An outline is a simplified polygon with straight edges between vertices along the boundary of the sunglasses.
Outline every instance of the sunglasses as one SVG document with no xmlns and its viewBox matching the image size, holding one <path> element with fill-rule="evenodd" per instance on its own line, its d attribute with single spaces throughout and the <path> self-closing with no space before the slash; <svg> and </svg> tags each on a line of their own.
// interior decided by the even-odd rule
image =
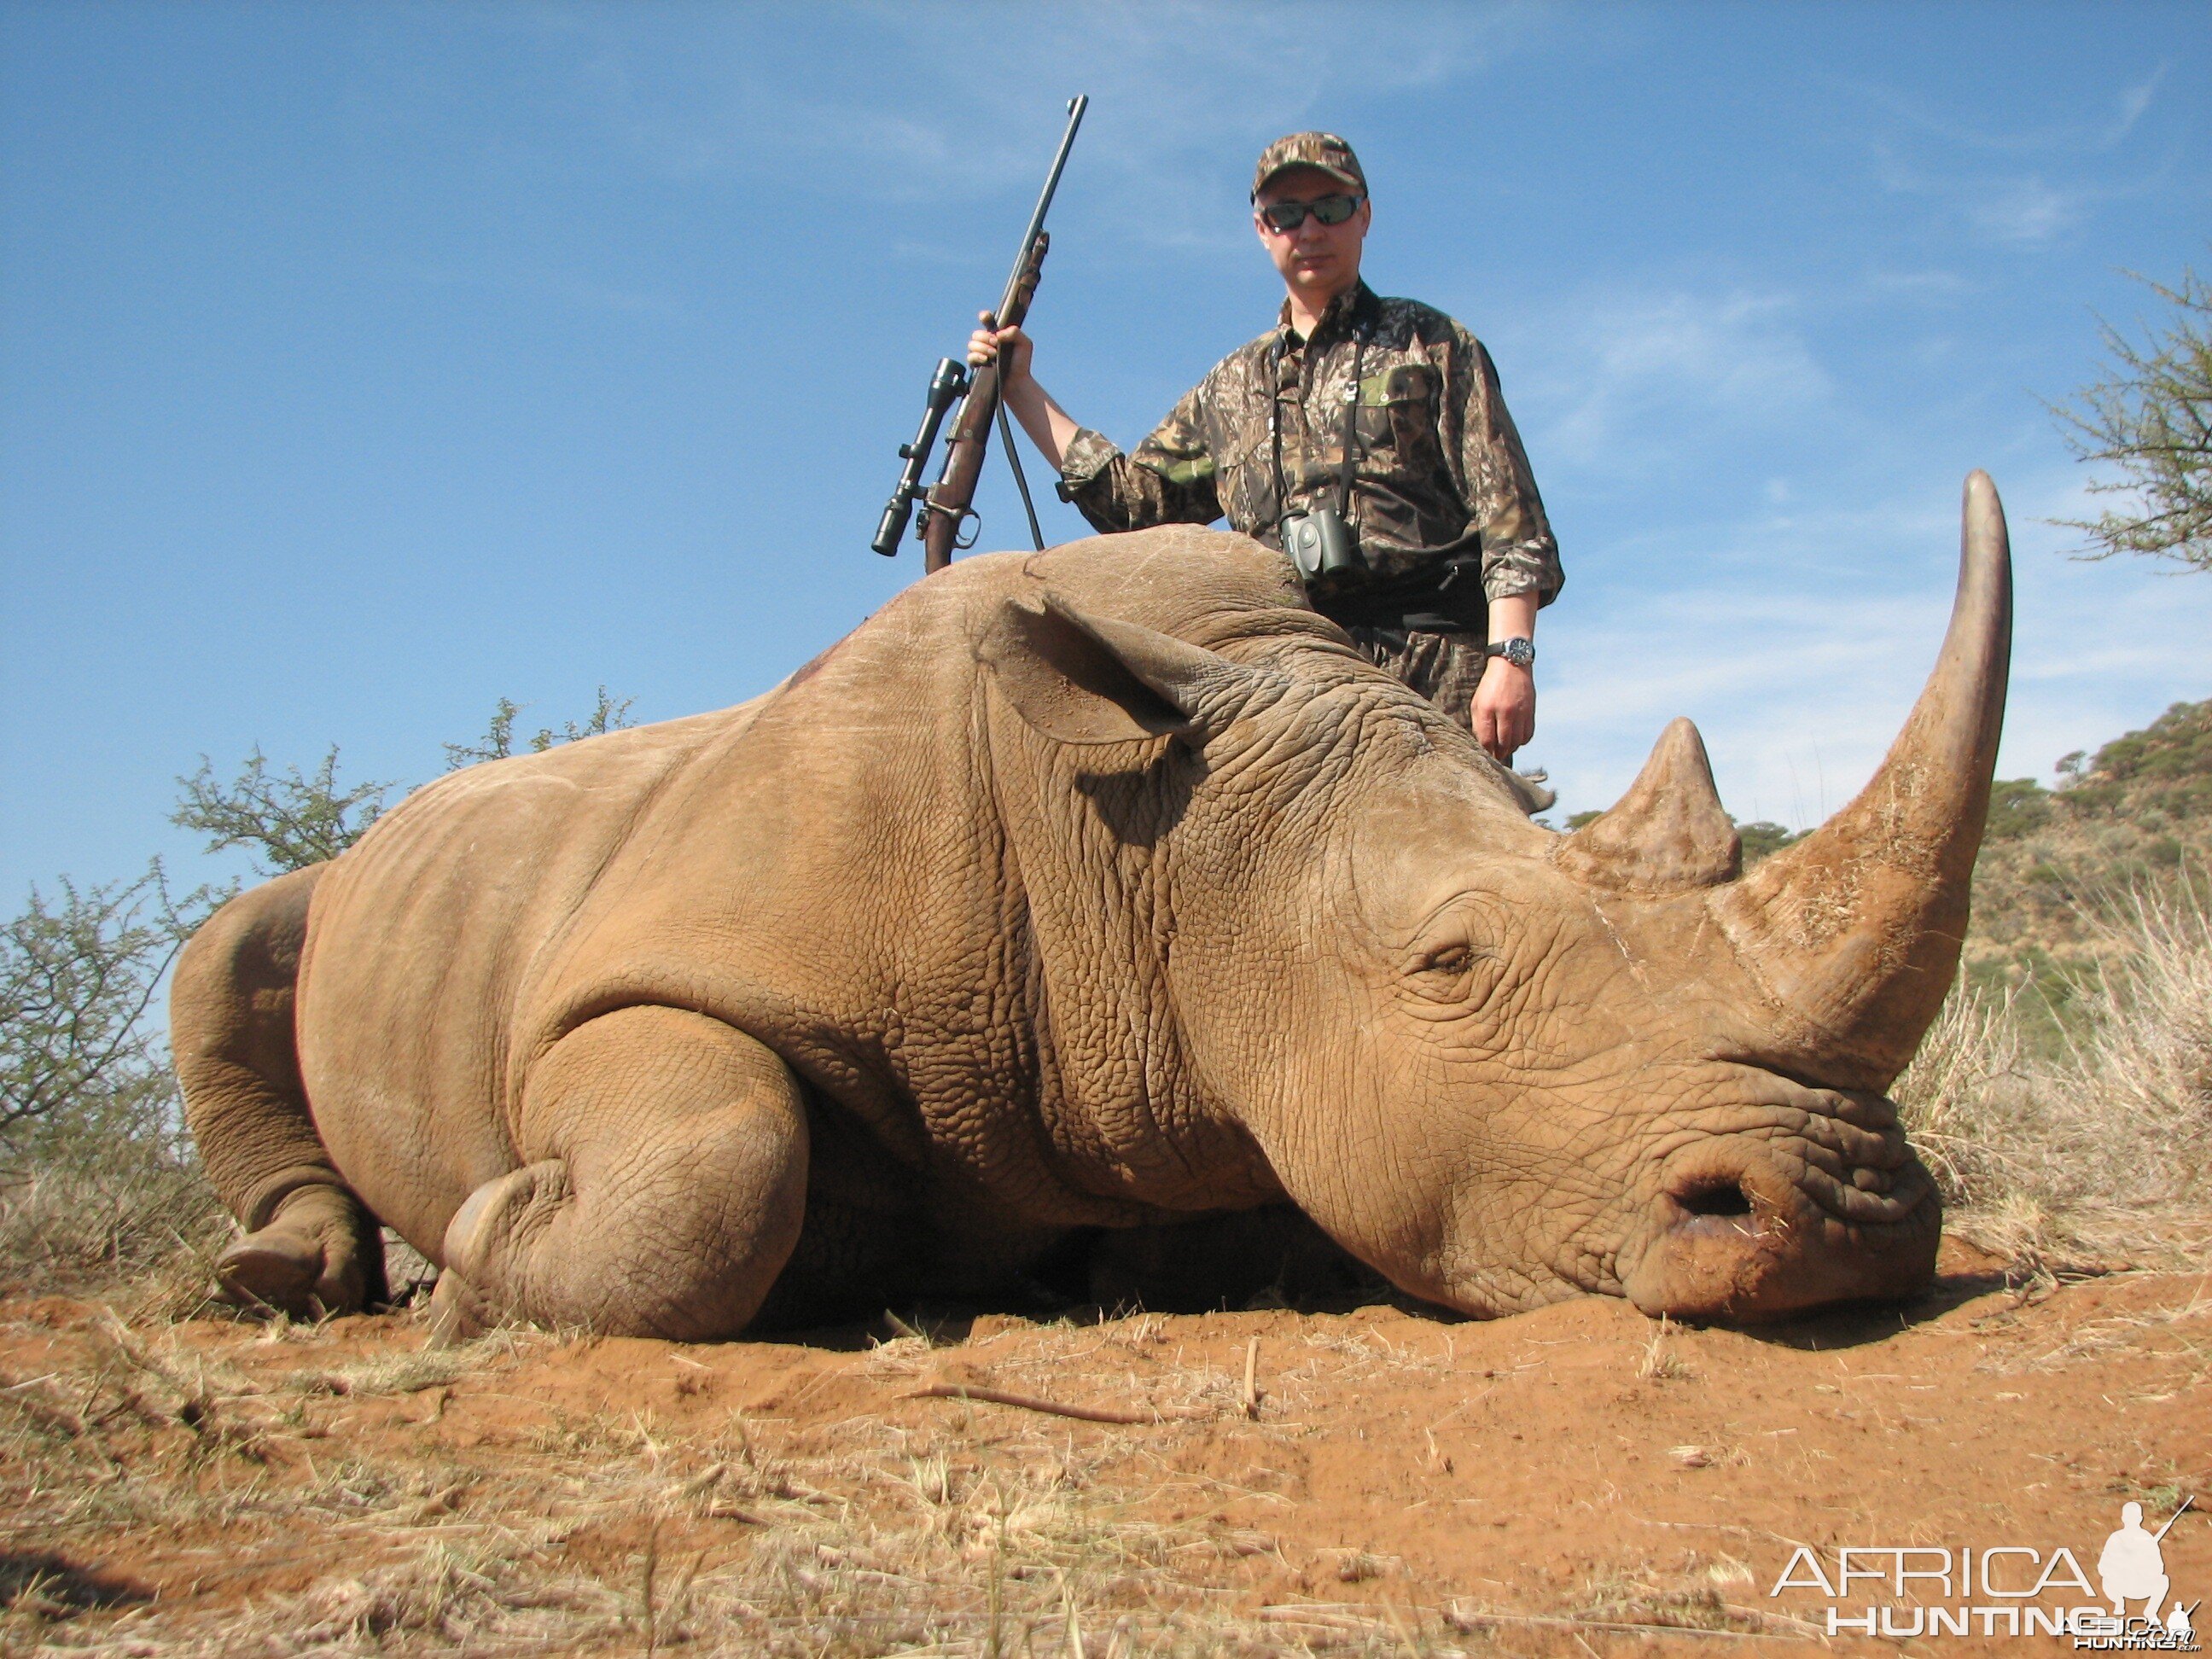
<svg viewBox="0 0 2212 1659">
<path fill-rule="evenodd" d="M 1301 228 L 1310 212 L 1322 225 L 1334 227 L 1347 221 L 1364 199 L 1364 196 L 1334 194 L 1310 201 L 1282 201 L 1260 209 L 1261 221 L 1279 234 L 1289 234 Z"/>
</svg>

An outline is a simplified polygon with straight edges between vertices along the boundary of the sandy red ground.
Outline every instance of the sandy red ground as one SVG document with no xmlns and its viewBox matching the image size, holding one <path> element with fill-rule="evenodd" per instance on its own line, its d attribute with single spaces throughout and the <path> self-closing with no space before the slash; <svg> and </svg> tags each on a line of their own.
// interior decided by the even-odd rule
<svg viewBox="0 0 2212 1659">
<path fill-rule="evenodd" d="M 561 1425 L 636 1425 L 635 1455 L 696 1485 L 705 1443 L 734 1421 L 822 1489 L 854 1470 L 851 1504 L 872 1504 L 859 1475 L 886 1448 L 946 1452 L 957 1467 L 1084 1466 L 1086 1490 L 1115 1495 L 1119 1515 L 1215 1540 L 1193 1597 L 1296 1648 L 1382 1627 L 1421 1651 L 1497 1644 L 1512 1652 L 1741 1644 L 1740 1639 L 1613 1628 L 1686 1621 L 1755 1632 L 1759 1646 L 1824 1633 L 1827 1596 L 1802 1587 L 1769 1593 L 1801 1544 L 1832 1574 L 1838 1547 L 2070 1550 L 2094 1580 L 2098 1553 L 2130 1498 L 2160 1525 L 2184 1493 L 2197 1498 L 2162 1546 L 2175 1596 L 2188 1603 L 2212 1589 L 2212 1276 L 2132 1273 L 2021 1291 L 1964 1246 L 1950 1245 L 1939 1293 L 1909 1309 L 1838 1313 L 1761 1332 L 1657 1328 L 1618 1300 L 1586 1299 L 1493 1323 L 1446 1322 L 1386 1305 L 1330 1316 L 1276 1310 L 1040 1325 L 1000 1316 L 878 1347 L 852 1332 L 805 1340 L 684 1346 L 644 1340 L 537 1339 L 445 1386 L 379 1395 L 285 1391 L 286 1379 L 420 1346 L 419 1323 L 352 1317 L 285 1341 L 217 1319 L 164 1328 L 158 1340 L 292 1406 L 289 1419 L 225 1406 L 259 1425 L 257 1480 L 311 1481 L 336 1457 L 480 1471 L 558 1470 Z M 262 1526 L 211 1538 L 204 1526 L 63 1528 L 51 1544 L 70 1568 L 147 1596 L 161 1616 L 205 1622 L 362 1568 L 379 1546 L 339 1530 Z M 52 1300 L 0 1307 L 0 1383 L 85 1371 L 102 1338 L 88 1305 Z M 735 1501 L 684 1510 L 679 1542 L 709 1571 L 761 1547 L 777 1516 Z M 1154 1422 L 1102 1425 L 975 1401 L 908 1397 L 928 1382 L 971 1382 L 1083 1407 L 1161 1413 Z M 635 1526 L 575 1526 L 558 1546 L 578 1571 L 613 1575 L 637 1545 Z M 2021 1652 L 2070 1650 L 2071 1642 L 1978 1635 L 1902 1644 L 1909 1650 Z M 150 1425 L 107 1453 L 125 1469 L 185 1429 Z M 1911 1603 L 1862 1581 L 1846 1607 L 1890 1606 L 1909 1624 Z M 55 1630 L 85 1643 L 115 1613 L 94 1607 Z M 1246 1413 L 1243 1376 L 1255 1338 L 1257 1416 Z M 2035 1603 L 2057 1608 L 2088 1599 L 2069 1592 Z"/>
</svg>

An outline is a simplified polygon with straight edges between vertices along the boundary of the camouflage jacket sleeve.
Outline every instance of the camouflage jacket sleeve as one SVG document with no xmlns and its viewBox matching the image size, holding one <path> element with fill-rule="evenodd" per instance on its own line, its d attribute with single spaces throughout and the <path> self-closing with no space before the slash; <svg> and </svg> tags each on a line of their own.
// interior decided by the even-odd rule
<svg viewBox="0 0 2212 1659">
<path fill-rule="evenodd" d="M 1456 367 L 1458 381 L 1447 401 L 1446 419 L 1456 421 L 1456 450 L 1474 527 L 1481 534 L 1483 590 L 1492 600 L 1534 592 L 1544 605 L 1558 595 L 1565 581 L 1556 544 L 1518 434 L 1504 402 L 1495 368 L 1486 347 L 1461 328 Z"/>
<path fill-rule="evenodd" d="M 1085 428 L 1067 445 L 1063 456 L 1061 495 L 1074 504 L 1095 528 L 1108 534 L 1170 523 L 1207 524 L 1222 516 L 1223 508 L 1216 490 L 1217 461 L 1206 441 L 1206 398 L 1212 376 L 1184 396 L 1131 457 L 1101 434 Z"/>
</svg>

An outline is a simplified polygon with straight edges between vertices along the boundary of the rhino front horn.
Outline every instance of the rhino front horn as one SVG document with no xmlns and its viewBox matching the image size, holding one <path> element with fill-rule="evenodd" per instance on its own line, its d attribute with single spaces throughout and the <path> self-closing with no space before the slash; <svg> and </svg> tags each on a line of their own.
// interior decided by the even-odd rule
<svg viewBox="0 0 2212 1659">
<path fill-rule="evenodd" d="M 1772 1036 L 1784 1057 L 1831 1086 L 1883 1091 L 1908 1062 L 1953 982 L 1967 920 L 1972 874 L 1982 837 L 2006 696 L 2011 629 L 2011 577 L 2007 532 L 2001 502 L 1990 477 L 1977 470 L 1966 480 L 1960 571 L 1952 620 L 1936 665 L 1883 764 L 1856 798 L 1809 837 L 1765 860 L 1715 896 L 1715 912 L 1767 994 Z"/>
</svg>

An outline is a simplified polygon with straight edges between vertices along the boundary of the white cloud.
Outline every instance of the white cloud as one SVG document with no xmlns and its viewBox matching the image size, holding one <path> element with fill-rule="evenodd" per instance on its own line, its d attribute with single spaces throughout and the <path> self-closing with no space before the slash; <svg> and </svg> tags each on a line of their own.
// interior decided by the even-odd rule
<svg viewBox="0 0 2212 1659">
<path fill-rule="evenodd" d="M 2124 186 L 2060 185 L 2051 183 L 2042 173 L 2002 173 L 1980 169 L 1930 168 L 1905 159 L 1888 145 L 1877 146 L 1877 175 L 1884 188 L 1897 194 L 1922 198 L 1938 204 L 1979 238 L 2020 246 L 2051 242 L 2079 224 L 2100 204 L 2126 191 Z"/>
<path fill-rule="evenodd" d="M 2050 241 L 2077 222 L 2088 196 L 2083 191 L 2059 191 L 2038 177 L 2031 176 L 1994 184 L 1967 208 L 1969 222 L 1978 232 L 2004 242 L 2027 245 Z"/>
<path fill-rule="evenodd" d="M 2066 104 L 2066 118 L 2001 128 L 1972 125 L 1960 120 L 1951 110 L 1935 108 L 1894 88 L 1869 82 L 1838 80 L 1833 84 L 1868 102 L 1879 106 L 1919 133 L 1959 149 L 1991 155 L 2087 155 L 2109 151 L 2124 141 L 2151 107 L 2169 65 L 2162 61 L 2140 81 L 2100 98 L 2091 92 Z M 2111 116 L 2100 119 L 2100 110 L 2110 109 Z"/>
<path fill-rule="evenodd" d="M 547 301 L 580 311 L 655 317 L 669 319 L 690 318 L 690 310 L 681 301 L 669 294 L 620 287 L 592 280 L 547 264 L 512 258 L 490 258 L 471 266 L 428 264 L 417 261 L 395 262 L 389 269 L 400 278 L 431 288 L 475 289 Z"/>
<path fill-rule="evenodd" d="M 1978 237 L 2016 246 L 2051 243 L 2079 226 L 2103 203 L 2154 187 L 2163 166 L 2148 179 L 2113 177 L 2111 157 L 2127 143 L 2154 103 L 2167 68 L 2161 63 L 2136 82 L 2102 98 L 2090 93 L 2070 103 L 2063 119 L 2001 130 L 1971 127 L 1885 87 L 1846 83 L 1844 89 L 1899 118 L 1902 128 L 1872 140 L 1878 178 L 1888 190 L 1944 204 Z M 2044 164 L 2032 172 L 2007 170 L 2033 156 Z"/>
<path fill-rule="evenodd" d="M 1530 357 L 1543 367 L 1514 388 L 1515 401 L 1548 469 L 1601 468 L 1619 477 L 1656 465 L 1700 428 L 1729 428 L 1809 413 L 1830 399 L 1833 385 L 1796 325 L 1796 303 L 1786 295 L 1738 290 L 1717 295 L 1675 290 L 1577 295 L 1516 331 L 1545 339 L 1545 350 Z"/>
<path fill-rule="evenodd" d="M 1577 630 L 1553 652 L 1552 682 L 1540 702 L 1547 755 L 1572 752 L 1573 763 L 1552 763 L 1553 780 L 1573 807 L 1604 805 L 1622 790 L 1666 721 L 1685 713 L 1698 722 L 1711 750 L 1724 799 L 1739 817 L 1809 823 L 1841 803 L 1881 759 L 1923 678 L 1942 624 L 1942 600 L 1934 594 L 1838 597 L 1776 592 L 1751 596 L 1712 587 L 1680 592 L 1646 605 L 1638 616 Z"/>
<path fill-rule="evenodd" d="M 2153 104 L 2158 87 L 2166 75 L 2169 64 L 2163 62 L 2142 82 L 2124 90 L 2118 100 L 2118 107 L 2112 123 L 2101 136 L 2097 147 L 2102 149 L 2114 148 L 2128 136 Z"/>
<path fill-rule="evenodd" d="M 1225 202 L 1242 208 L 1245 178 L 1220 166 L 1224 147 L 1242 159 L 1290 125 L 1332 125 L 1349 91 L 1363 100 L 1480 72 L 1548 28 L 1548 8 L 1504 4 L 1407 4 L 1362 14 L 1359 27 L 1346 29 L 1341 9 L 1310 0 L 1261 9 L 1192 0 L 1186 3 L 951 8 L 861 3 L 836 9 L 878 56 L 890 40 L 908 82 L 948 89 L 921 114 L 891 112 L 863 91 L 840 94 L 775 59 L 781 35 L 772 10 L 578 10 L 556 14 L 544 36 L 566 58 L 572 100 L 641 165 L 676 173 L 775 168 L 797 161 L 817 187 L 898 201 L 966 200 L 1038 179 L 1064 96 L 1087 91 L 1094 101 L 1080 162 L 1093 191 L 1143 197 L 1147 211 L 1123 218 L 1132 240 L 1185 240 Z"/>
</svg>

